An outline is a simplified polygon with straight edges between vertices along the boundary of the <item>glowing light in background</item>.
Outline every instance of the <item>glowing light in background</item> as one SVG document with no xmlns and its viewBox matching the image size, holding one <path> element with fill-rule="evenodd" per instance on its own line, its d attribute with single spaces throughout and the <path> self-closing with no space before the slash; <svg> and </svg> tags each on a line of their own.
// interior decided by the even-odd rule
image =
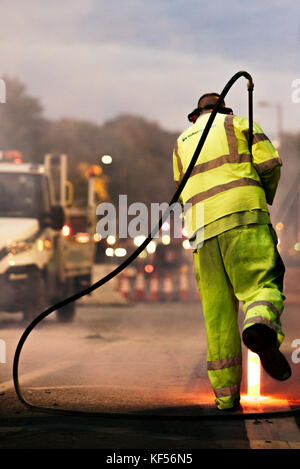
<svg viewBox="0 0 300 469">
<path fill-rule="evenodd" d="M 144 269 L 146 273 L 152 273 L 154 270 L 154 268 L 152 264 L 147 264 Z"/>
<path fill-rule="evenodd" d="M 170 224 L 168 222 L 164 222 L 162 226 L 162 231 L 168 231 L 170 228 Z"/>
<path fill-rule="evenodd" d="M 165 235 L 162 236 L 162 243 L 165 245 L 169 245 L 171 241 L 171 240 L 170 236 L 165 234 Z"/>
<path fill-rule="evenodd" d="M 95 233 L 93 237 L 93 240 L 96 242 L 102 241 L 100 240 L 102 239 L 100 234 L 96 233 Z"/>
<path fill-rule="evenodd" d="M 156 244 L 153 240 L 147 245 L 146 249 L 149 254 L 151 254 L 155 253 L 156 249 Z"/>
<path fill-rule="evenodd" d="M 45 239 L 44 243 L 45 249 L 50 249 L 52 247 L 52 243 L 50 239 Z"/>
<path fill-rule="evenodd" d="M 107 248 L 105 251 L 106 256 L 111 257 L 115 256 L 114 255 L 114 249 L 112 248 Z"/>
<path fill-rule="evenodd" d="M 105 164 L 111 164 L 112 162 L 112 157 L 109 155 L 103 155 L 101 159 L 102 163 Z"/>
<path fill-rule="evenodd" d="M 71 228 L 67 225 L 64 225 L 62 228 L 62 233 L 64 237 L 66 237 L 70 236 L 71 232 Z"/>
<path fill-rule="evenodd" d="M 182 230 L 182 235 L 185 237 L 189 236 L 188 235 L 188 233 L 185 227 L 183 227 Z"/>
<path fill-rule="evenodd" d="M 183 241 L 182 244 L 183 248 L 186 249 L 191 249 L 191 246 L 188 239 L 187 239 Z"/>
<path fill-rule="evenodd" d="M 118 257 L 123 257 L 127 254 L 127 250 L 124 248 L 119 248 L 115 249 L 115 255 Z"/>
<path fill-rule="evenodd" d="M 138 257 L 142 258 L 140 259 L 145 259 L 147 257 L 147 253 L 145 250 L 141 252 Z"/>
<path fill-rule="evenodd" d="M 139 247 L 144 241 L 145 241 L 146 237 L 142 235 L 138 235 L 140 236 L 136 236 L 134 239 L 134 242 L 135 246 Z"/>
<path fill-rule="evenodd" d="M 21 158 L 15 158 L 13 162 L 16 164 L 21 164 L 23 162 Z"/>
<path fill-rule="evenodd" d="M 116 243 L 116 239 L 115 236 L 111 235 L 110 234 L 107 238 L 107 244 L 112 245 Z"/>
<path fill-rule="evenodd" d="M 44 248 L 44 244 L 43 239 L 38 239 L 37 243 L 37 247 L 38 251 L 42 252 Z"/>
<path fill-rule="evenodd" d="M 282 222 L 278 222 L 276 225 L 276 230 L 280 231 L 284 228 L 284 224 Z"/>
<path fill-rule="evenodd" d="M 78 243 L 84 244 L 89 242 L 89 234 L 87 233 L 77 233 L 75 238 Z"/>
</svg>

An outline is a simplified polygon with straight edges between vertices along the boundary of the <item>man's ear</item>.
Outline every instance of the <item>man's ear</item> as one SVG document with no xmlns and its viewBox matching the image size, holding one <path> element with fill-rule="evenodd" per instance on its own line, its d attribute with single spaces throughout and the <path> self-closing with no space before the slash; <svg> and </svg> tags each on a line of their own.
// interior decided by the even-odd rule
<svg viewBox="0 0 300 469">
<path fill-rule="evenodd" d="M 201 111 L 201 109 L 197 108 L 195 108 L 192 112 L 188 114 L 188 117 L 187 115 L 189 121 L 193 123 L 195 123 L 199 116 Z"/>
</svg>

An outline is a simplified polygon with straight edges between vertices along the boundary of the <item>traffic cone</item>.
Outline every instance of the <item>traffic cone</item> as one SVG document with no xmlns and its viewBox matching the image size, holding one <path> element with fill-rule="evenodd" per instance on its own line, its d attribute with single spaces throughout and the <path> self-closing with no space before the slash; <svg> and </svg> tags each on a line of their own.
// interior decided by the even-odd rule
<svg viewBox="0 0 300 469">
<path fill-rule="evenodd" d="M 167 301 L 172 301 L 173 297 L 173 288 L 171 276 L 170 274 L 166 274 L 164 280 L 163 286 L 164 300 Z"/>
<path fill-rule="evenodd" d="M 195 299 L 196 301 L 200 301 L 201 299 L 199 291 L 197 284 L 196 283 L 195 290 Z"/>
<path fill-rule="evenodd" d="M 121 278 L 120 276 L 116 276 L 113 280 L 113 290 L 119 292 L 120 292 L 121 286 Z"/>
<path fill-rule="evenodd" d="M 129 299 L 130 295 L 130 287 L 128 275 L 125 273 L 123 273 L 120 283 L 120 292 L 124 298 Z"/>
<path fill-rule="evenodd" d="M 158 274 L 154 272 L 151 278 L 150 285 L 149 300 L 152 301 L 159 301 L 159 296 L 158 289 L 159 285 L 158 278 Z"/>
<path fill-rule="evenodd" d="M 189 298 L 188 281 L 187 270 L 184 265 L 181 269 L 180 273 L 179 282 L 179 297 L 180 301 L 187 301 Z"/>
<path fill-rule="evenodd" d="M 137 274 L 135 288 L 135 294 L 134 299 L 137 301 L 144 301 L 145 299 L 145 282 L 144 275 L 143 271 L 139 270 Z"/>
</svg>

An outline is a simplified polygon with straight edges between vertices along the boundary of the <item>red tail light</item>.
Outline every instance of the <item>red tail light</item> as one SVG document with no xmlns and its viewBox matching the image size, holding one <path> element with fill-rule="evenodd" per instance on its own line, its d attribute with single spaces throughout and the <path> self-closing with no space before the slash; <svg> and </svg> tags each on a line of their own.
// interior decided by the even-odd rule
<svg viewBox="0 0 300 469">
<path fill-rule="evenodd" d="M 151 273 L 154 271 L 154 266 L 152 264 L 148 264 L 146 265 L 145 265 L 144 269 L 146 273 L 150 274 Z"/>
</svg>

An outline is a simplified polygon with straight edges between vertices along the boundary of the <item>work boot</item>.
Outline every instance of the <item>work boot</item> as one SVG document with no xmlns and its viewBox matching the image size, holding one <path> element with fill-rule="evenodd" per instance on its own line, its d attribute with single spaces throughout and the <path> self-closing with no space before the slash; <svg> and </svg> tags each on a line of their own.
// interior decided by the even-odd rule
<svg viewBox="0 0 300 469">
<path fill-rule="evenodd" d="M 234 401 L 233 405 L 230 407 L 225 408 L 221 409 L 218 406 L 218 410 L 223 411 L 221 412 L 226 411 L 224 412 L 229 411 L 237 411 L 242 409 L 241 405 L 240 404 L 240 398 L 236 398 Z"/>
<path fill-rule="evenodd" d="M 287 380 L 291 375 L 291 369 L 289 364 L 283 354 L 279 350 L 277 346 L 277 333 L 264 324 L 256 324 L 249 327 L 242 334 L 243 341 L 247 348 L 259 355 L 261 363 L 265 371 L 273 378 L 280 381 Z"/>
</svg>

